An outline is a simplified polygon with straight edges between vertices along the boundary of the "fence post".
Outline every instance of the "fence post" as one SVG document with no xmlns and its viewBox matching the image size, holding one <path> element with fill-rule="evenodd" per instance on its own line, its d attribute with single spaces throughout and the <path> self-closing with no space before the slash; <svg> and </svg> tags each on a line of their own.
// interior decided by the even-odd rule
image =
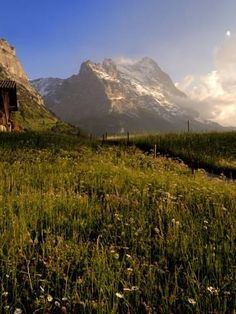
<svg viewBox="0 0 236 314">
<path fill-rule="evenodd" d="M 190 121 L 188 119 L 188 132 L 190 132 Z"/>
<path fill-rule="evenodd" d="M 129 144 L 129 132 L 127 132 L 127 144 Z"/>
<path fill-rule="evenodd" d="M 158 157 L 157 156 L 157 144 L 155 144 L 154 149 L 154 158 Z"/>
</svg>

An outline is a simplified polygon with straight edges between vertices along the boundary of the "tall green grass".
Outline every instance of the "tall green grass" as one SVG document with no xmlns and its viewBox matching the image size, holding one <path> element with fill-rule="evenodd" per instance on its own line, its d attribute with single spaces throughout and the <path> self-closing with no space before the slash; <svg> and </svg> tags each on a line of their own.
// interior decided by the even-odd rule
<svg viewBox="0 0 236 314">
<path fill-rule="evenodd" d="M 154 150 L 154 146 L 157 145 L 157 151 L 163 154 L 169 154 L 182 159 L 187 163 L 196 167 L 202 167 L 210 171 L 213 171 L 219 174 L 224 171 L 228 176 L 232 172 L 236 177 L 236 132 L 227 132 L 223 133 L 179 133 L 151 135 L 130 136 L 129 144 L 134 144 L 139 148 L 146 151 Z M 127 139 L 123 137 L 123 138 L 112 139 L 111 142 L 123 144 L 127 143 Z"/>
<path fill-rule="evenodd" d="M 192 175 L 186 166 L 161 157 L 154 159 L 133 148 L 102 146 L 72 137 L 61 138 L 53 135 L 28 134 L 16 135 L 0 135 L 0 276 L 1 280 L 0 293 L 0 307 L 2 313 L 11 313 L 20 308 L 25 313 L 233 313 L 236 308 L 235 287 L 236 191 L 236 183 L 210 179 L 200 170 Z"/>
</svg>

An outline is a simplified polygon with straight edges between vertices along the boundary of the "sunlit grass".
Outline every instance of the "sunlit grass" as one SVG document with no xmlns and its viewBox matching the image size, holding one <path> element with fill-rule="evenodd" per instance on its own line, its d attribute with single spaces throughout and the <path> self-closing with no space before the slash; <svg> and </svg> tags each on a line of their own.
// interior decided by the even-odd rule
<svg viewBox="0 0 236 314">
<path fill-rule="evenodd" d="M 0 218 L 0 261 L 1 291 L 0 306 L 3 313 L 13 313 L 17 307 L 25 313 L 55 313 L 62 310 L 66 313 L 232 313 L 235 309 L 235 290 L 236 186 L 234 182 L 209 179 L 203 171 L 197 171 L 193 176 L 189 169 L 182 164 L 162 157 L 155 159 L 132 147 L 115 147 L 103 146 L 73 137 L 33 134 L 0 136 Z"/>
</svg>

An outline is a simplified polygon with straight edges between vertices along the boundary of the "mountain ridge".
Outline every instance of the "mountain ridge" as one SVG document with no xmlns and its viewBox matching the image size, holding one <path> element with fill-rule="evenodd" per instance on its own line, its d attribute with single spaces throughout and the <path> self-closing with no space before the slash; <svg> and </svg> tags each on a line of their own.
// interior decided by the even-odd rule
<svg viewBox="0 0 236 314">
<path fill-rule="evenodd" d="M 104 59 L 103 63 L 95 63 L 89 60 L 82 63 L 78 74 L 73 75 L 67 79 L 61 80 L 58 84 L 52 79 L 43 79 L 31 82 L 39 92 L 43 89 L 45 102 L 49 109 L 56 113 L 60 118 L 75 125 L 79 125 L 88 132 L 96 134 L 100 134 L 105 132 L 114 133 L 120 133 L 128 131 L 132 132 L 185 131 L 186 129 L 187 120 L 191 120 L 192 127 L 196 130 L 200 130 L 221 129 L 221 126 L 214 122 L 204 121 L 197 111 L 184 108 L 180 103 L 186 101 L 187 96 L 175 86 L 168 74 L 163 71 L 155 61 L 147 57 L 145 57 L 138 61 L 126 63 L 115 61 L 110 58 Z"/>
</svg>

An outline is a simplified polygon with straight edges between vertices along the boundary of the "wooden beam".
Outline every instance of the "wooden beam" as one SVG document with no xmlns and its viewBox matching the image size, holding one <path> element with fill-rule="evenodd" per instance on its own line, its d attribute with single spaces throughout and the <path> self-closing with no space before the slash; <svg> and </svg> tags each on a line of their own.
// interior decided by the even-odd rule
<svg viewBox="0 0 236 314">
<path fill-rule="evenodd" d="M 10 113 L 9 109 L 10 103 L 9 93 L 7 92 L 2 93 L 3 95 L 3 102 L 4 110 L 6 121 L 6 126 L 8 131 L 11 131 Z"/>
</svg>

